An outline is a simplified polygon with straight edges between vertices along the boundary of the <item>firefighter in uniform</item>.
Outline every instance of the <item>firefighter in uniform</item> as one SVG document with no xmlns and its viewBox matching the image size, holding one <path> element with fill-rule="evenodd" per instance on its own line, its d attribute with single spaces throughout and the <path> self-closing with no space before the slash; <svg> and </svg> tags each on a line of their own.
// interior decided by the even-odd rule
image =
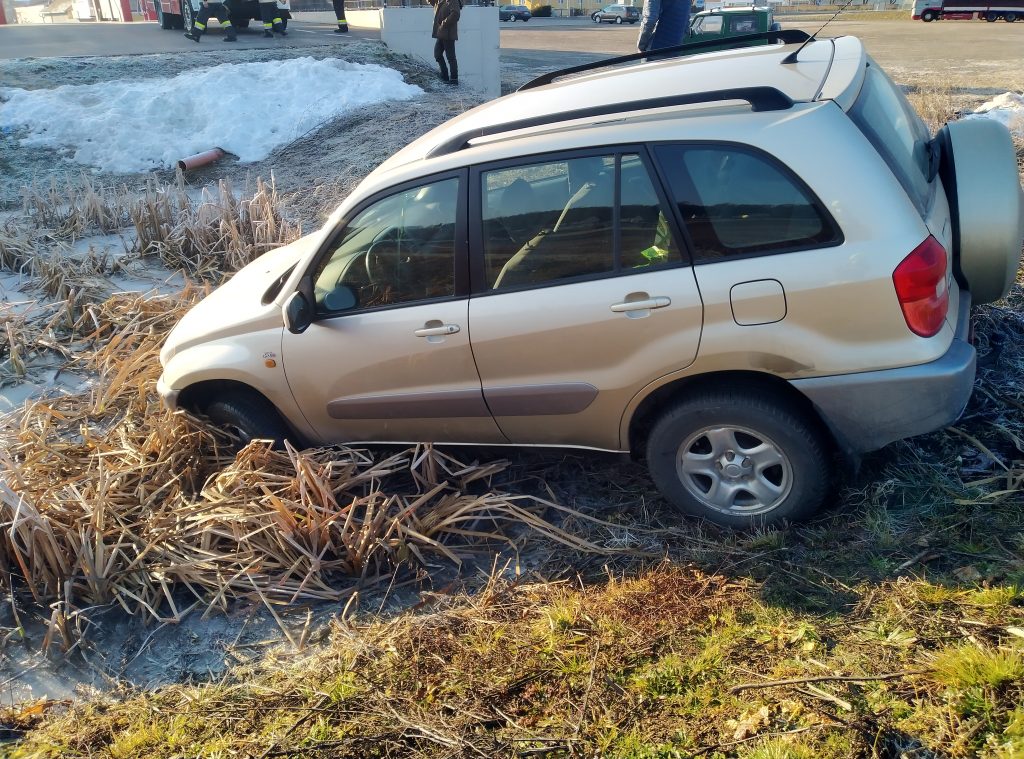
<svg viewBox="0 0 1024 759">
<path fill-rule="evenodd" d="M 214 0 L 203 0 L 202 6 L 194 20 L 192 29 L 184 34 L 184 36 L 198 43 L 211 16 L 215 16 L 224 29 L 223 42 L 237 42 L 237 32 L 231 21 L 227 2 L 218 2 Z"/>
<path fill-rule="evenodd" d="M 337 22 L 337 28 L 333 31 L 336 33 L 348 33 L 348 27 L 345 15 L 344 0 L 333 0 L 333 6 L 335 11 Z"/>
<path fill-rule="evenodd" d="M 263 36 L 267 38 L 273 37 L 273 31 L 283 36 L 287 36 L 287 32 L 284 25 L 283 12 L 279 9 L 276 0 L 270 0 L 270 2 L 259 2 L 261 20 L 263 24 L 264 32 Z"/>
</svg>

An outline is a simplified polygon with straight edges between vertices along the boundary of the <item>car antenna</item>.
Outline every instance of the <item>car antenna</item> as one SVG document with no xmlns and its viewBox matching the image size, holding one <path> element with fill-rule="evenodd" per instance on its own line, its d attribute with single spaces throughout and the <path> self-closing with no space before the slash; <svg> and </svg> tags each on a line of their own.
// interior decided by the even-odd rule
<svg viewBox="0 0 1024 759">
<path fill-rule="evenodd" d="M 816 39 L 817 35 L 846 9 L 854 0 L 847 0 L 845 4 L 840 7 L 831 18 L 830 18 L 813 34 L 795 51 L 782 60 L 782 64 L 791 64 L 796 63 L 799 53 L 809 44 Z"/>
</svg>

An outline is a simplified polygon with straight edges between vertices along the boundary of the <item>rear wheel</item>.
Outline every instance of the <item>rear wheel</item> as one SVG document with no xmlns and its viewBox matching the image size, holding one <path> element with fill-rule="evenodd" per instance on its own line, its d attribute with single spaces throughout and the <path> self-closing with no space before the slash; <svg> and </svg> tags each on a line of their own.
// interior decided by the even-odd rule
<svg viewBox="0 0 1024 759">
<path fill-rule="evenodd" d="M 687 513 L 730 527 L 749 528 L 808 517 L 821 507 L 832 474 L 825 441 L 813 419 L 785 396 L 740 389 L 724 389 L 699 392 L 665 412 L 654 426 L 647 441 L 647 463 L 654 482 L 669 503 Z"/>
<path fill-rule="evenodd" d="M 195 12 L 191 5 L 191 0 L 181 0 L 182 21 L 186 31 L 191 30 L 193 27 L 195 19 Z"/>
<path fill-rule="evenodd" d="M 988 12 L 985 16 L 985 20 L 988 22 L 994 22 L 998 19 L 998 15 L 993 12 Z"/>
<path fill-rule="evenodd" d="M 288 436 L 288 430 L 275 408 L 265 398 L 253 392 L 242 392 L 216 397 L 205 409 L 206 416 L 218 427 L 223 429 L 238 437 L 242 446 L 256 439 L 268 439 L 274 441 L 275 446 L 280 446 Z"/>
<path fill-rule="evenodd" d="M 622 22 L 622 17 L 618 16 L 615 19 L 615 23 L 617 24 L 621 24 Z"/>
<path fill-rule="evenodd" d="M 1004 15 L 1004 20 L 1009 23 L 1012 23 L 1016 21 L 1016 13 L 1008 13 Z"/>
</svg>

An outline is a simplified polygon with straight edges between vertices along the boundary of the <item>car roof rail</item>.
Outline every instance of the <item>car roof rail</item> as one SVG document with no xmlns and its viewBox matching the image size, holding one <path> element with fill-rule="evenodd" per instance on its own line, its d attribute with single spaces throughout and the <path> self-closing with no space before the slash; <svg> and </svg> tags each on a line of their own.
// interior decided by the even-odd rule
<svg viewBox="0 0 1024 759">
<path fill-rule="evenodd" d="M 793 100 L 775 87 L 755 86 L 684 94 L 614 103 L 606 103 L 591 107 L 545 114 L 533 117 L 479 127 L 459 133 L 431 149 L 425 157 L 430 158 L 457 152 L 465 148 L 470 140 L 518 130 L 562 122 L 628 112 L 697 104 L 730 101 L 744 101 L 749 103 L 753 111 L 768 111 L 787 110 L 793 106 Z"/>
<path fill-rule="evenodd" d="M 714 51 L 745 48 L 762 41 L 787 44 L 803 43 L 812 38 L 805 31 L 793 29 L 786 29 L 689 43 L 600 60 L 554 71 L 540 76 L 519 87 L 518 92 L 546 85 L 561 77 L 592 70 L 612 67 L 631 62 L 684 56 L 702 50 L 713 49 Z"/>
</svg>

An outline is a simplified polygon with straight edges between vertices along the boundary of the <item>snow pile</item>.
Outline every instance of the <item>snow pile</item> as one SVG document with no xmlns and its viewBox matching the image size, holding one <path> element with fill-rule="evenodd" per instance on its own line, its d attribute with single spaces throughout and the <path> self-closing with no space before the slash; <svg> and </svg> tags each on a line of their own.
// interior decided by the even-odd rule
<svg viewBox="0 0 1024 759">
<path fill-rule="evenodd" d="M 1014 132 L 1024 136 L 1024 94 L 1008 92 L 996 97 L 982 105 L 964 118 L 980 117 L 998 120 Z"/>
<path fill-rule="evenodd" d="M 0 129 L 27 128 L 30 133 L 20 144 L 73 151 L 73 161 L 111 172 L 134 172 L 169 166 L 184 157 L 218 146 L 247 162 L 259 160 L 325 122 L 355 108 L 393 100 L 409 100 L 423 93 L 419 87 L 405 83 L 400 72 L 377 65 L 363 65 L 336 59 L 317 60 L 307 57 L 285 61 L 220 65 L 166 78 L 59 87 L 51 90 L 0 89 Z"/>
</svg>

